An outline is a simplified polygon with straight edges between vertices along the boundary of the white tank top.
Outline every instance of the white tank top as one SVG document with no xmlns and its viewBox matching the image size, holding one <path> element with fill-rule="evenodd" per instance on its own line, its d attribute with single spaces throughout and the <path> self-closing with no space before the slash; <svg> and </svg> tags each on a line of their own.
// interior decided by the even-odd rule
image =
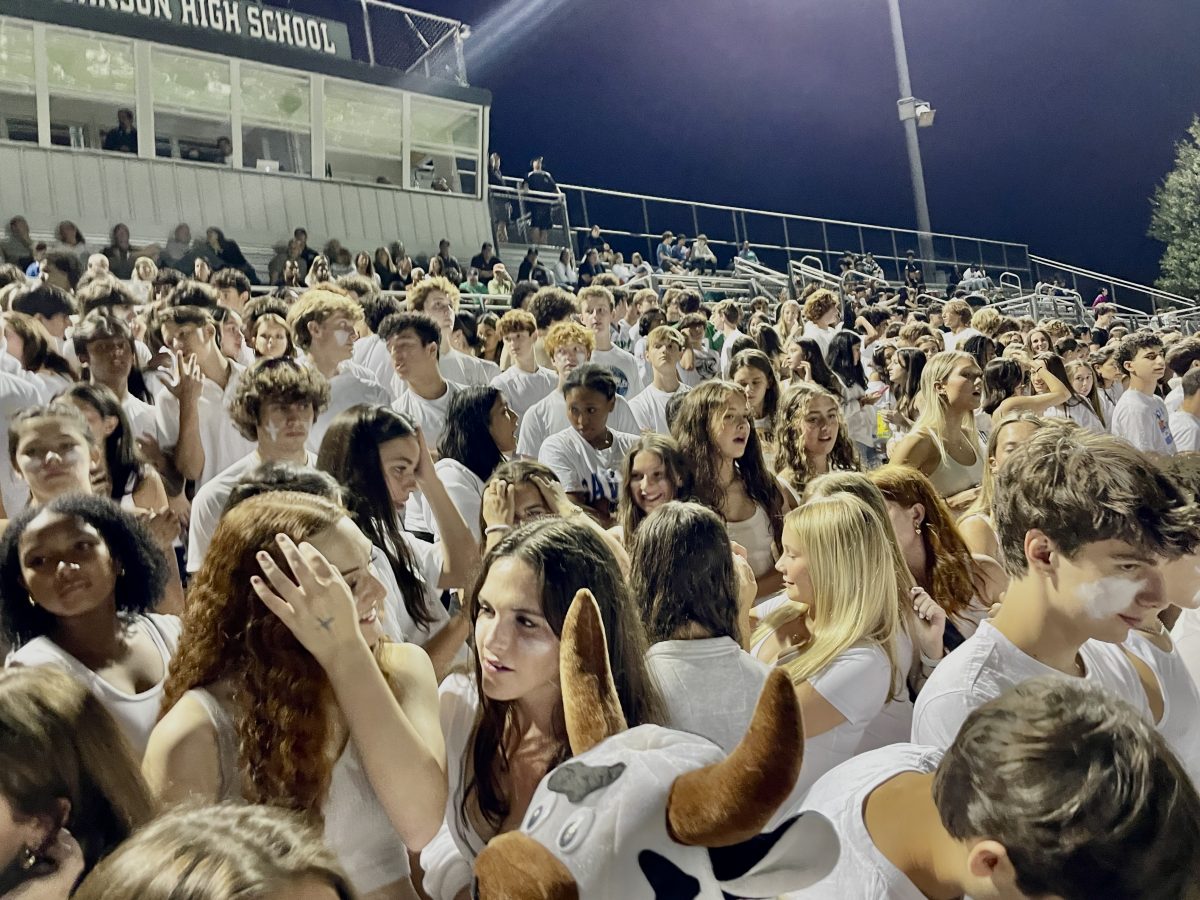
<svg viewBox="0 0 1200 900">
<path fill-rule="evenodd" d="M 113 686 L 47 637 L 35 638 L 8 656 L 6 666 L 29 666 L 52 665 L 64 670 L 92 692 L 112 715 L 129 741 L 138 762 L 142 759 L 152 730 L 159 717 L 164 686 L 170 661 L 177 647 L 181 628 L 180 620 L 176 616 L 152 614 L 131 616 L 133 626 L 144 630 L 153 642 L 162 659 L 163 675 L 157 684 L 138 694 L 129 694 Z"/>
<path fill-rule="evenodd" d="M 349 741 L 333 767 L 329 791 L 323 807 L 325 842 L 334 853 L 359 894 L 366 894 L 408 878 L 410 872 L 406 847 L 396 833 L 369 781 L 353 741 Z M 220 778 L 219 800 L 243 800 L 236 728 L 228 710 L 205 688 L 195 688 L 186 692 L 203 707 L 217 732 Z"/>
<path fill-rule="evenodd" d="M 980 484 L 982 479 L 983 464 L 982 455 L 975 449 L 976 460 L 970 465 L 963 465 L 951 456 L 938 436 L 931 430 L 925 428 L 924 433 L 931 438 L 939 452 L 940 461 L 936 470 L 928 477 L 934 487 L 943 498 L 948 498 Z"/>
<path fill-rule="evenodd" d="M 756 503 L 754 516 L 739 522 L 727 521 L 726 526 L 730 539 L 745 547 L 748 557 L 748 561 L 756 576 L 760 578 L 772 571 L 776 561 L 773 549 L 773 535 L 769 518 L 765 510 Z"/>
</svg>

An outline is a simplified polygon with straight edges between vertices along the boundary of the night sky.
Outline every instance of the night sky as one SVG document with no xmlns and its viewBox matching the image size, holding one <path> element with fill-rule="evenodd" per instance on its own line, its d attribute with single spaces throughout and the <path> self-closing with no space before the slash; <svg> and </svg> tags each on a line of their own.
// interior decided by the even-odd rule
<svg viewBox="0 0 1200 900">
<path fill-rule="evenodd" d="M 521 175 L 531 154 L 545 154 L 547 168 L 562 182 L 903 227 L 916 226 L 903 135 L 896 111 L 898 89 L 885 0 L 430 0 L 417 7 L 463 19 L 475 28 L 466 56 L 471 83 L 494 92 L 490 144 L 506 158 L 506 174 Z M 1033 253 L 1149 283 L 1156 275 L 1160 245 L 1146 237 L 1150 195 L 1173 162 L 1173 147 L 1200 108 L 1200 3 L 1167 0 L 901 0 L 914 92 L 938 109 L 935 127 L 920 130 L 933 230 L 1028 243 Z M 509 34 L 488 34 L 520 14 Z"/>
</svg>

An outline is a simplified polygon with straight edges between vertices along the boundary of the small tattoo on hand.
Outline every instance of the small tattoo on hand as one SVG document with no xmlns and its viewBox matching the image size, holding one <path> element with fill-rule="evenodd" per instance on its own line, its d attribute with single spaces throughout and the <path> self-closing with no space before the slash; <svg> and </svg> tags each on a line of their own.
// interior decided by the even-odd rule
<svg viewBox="0 0 1200 900">
<path fill-rule="evenodd" d="M 333 617 L 326 618 L 322 618 L 318 617 L 318 622 L 321 627 L 327 631 L 330 631 L 334 621 Z"/>
</svg>

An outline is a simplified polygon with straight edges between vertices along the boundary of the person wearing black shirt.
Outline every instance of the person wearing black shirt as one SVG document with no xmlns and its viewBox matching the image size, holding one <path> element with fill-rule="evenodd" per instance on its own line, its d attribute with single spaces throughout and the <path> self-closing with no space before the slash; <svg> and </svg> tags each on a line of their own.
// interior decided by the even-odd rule
<svg viewBox="0 0 1200 900">
<path fill-rule="evenodd" d="M 605 244 L 599 225 L 592 225 L 590 232 L 581 239 L 580 256 L 586 259 L 588 252 L 593 249 L 602 252 L 604 248 Z"/>
<path fill-rule="evenodd" d="M 552 227 L 553 209 L 554 202 L 540 199 L 531 199 L 527 201 L 530 211 L 531 224 L 530 229 L 531 243 L 542 244 Z M 531 170 L 525 178 L 523 185 L 526 190 L 549 194 L 556 194 L 560 192 L 554 178 L 543 169 L 543 159 L 539 157 L 531 160 Z"/>
<path fill-rule="evenodd" d="M 318 253 L 312 248 L 307 245 L 308 236 L 306 229 L 302 227 L 299 227 L 294 230 L 293 238 L 299 242 L 299 258 L 303 260 L 305 272 L 310 268 Z"/>
<path fill-rule="evenodd" d="M 439 241 L 438 255 L 442 260 L 444 271 L 447 271 L 452 268 L 462 272 L 462 268 L 455 257 L 450 254 L 450 242 L 444 238 Z"/>
<path fill-rule="evenodd" d="M 547 270 L 538 262 L 538 249 L 530 246 L 518 270 L 518 281 L 532 280 L 542 286 L 547 286 L 551 283 Z"/>
<path fill-rule="evenodd" d="M 479 283 L 486 284 L 493 278 L 492 270 L 499 260 L 493 253 L 493 245 L 486 242 L 482 245 L 480 253 L 471 258 L 470 267 L 478 270 Z"/>
<path fill-rule="evenodd" d="M 137 131 L 133 124 L 133 113 L 130 109 L 122 108 L 117 112 L 118 122 L 118 127 L 109 131 L 106 135 L 103 144 L 103 150 L 111 152 L 120 152 L 136 154 L 138 150 L 138 144 Z"/>
<path fill-rule="evenodd" d="M 598 251 L 594 249 L 589 250 L 585 259 L 579 267 L 579 285 L 582 287 L 590 285 L 595 275 L 597 275 L 608 270 L 600 260 Z"/>
<path fill-rule="evenodd" d="M 502 190 L 499 194 L 489 197 L 489 202 L 494 231 L 497 242 L 503 244 L 508 242 L 508 224 L 512 218 L 512 205 L 506 192 Z M 507 189 L 501 169 L 501 156 L 494 152 L 489 155 L 488 184 L 490 193 L 493 189 Z M 481 270 L 481 280 L 484 274 Z"/>
</svg>

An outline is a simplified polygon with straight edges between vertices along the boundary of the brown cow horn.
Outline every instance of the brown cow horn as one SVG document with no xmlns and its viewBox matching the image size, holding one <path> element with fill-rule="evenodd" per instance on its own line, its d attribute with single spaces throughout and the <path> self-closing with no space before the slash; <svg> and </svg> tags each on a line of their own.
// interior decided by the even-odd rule
<svg viewBox="0 0 1200 900">
<path fill-rule="evenodd" d="M 678 776 L 672 787 L 667 805 L 667 827 L 672 838 L 684 846 L 725 847 L 747 840 L 762 832 L 782 802 L 795 786 L 803 759 L 803 728 L 799 703 L 789 679 L 782 670 L 775 669 L 765 683 L 747 733 L 724 761 Z"/>
<path fill-rule="evenodd" d="M 475 896 L 480 900 L 579 900 L 579 888 L 570 872 L 545 846 L 523 832 L 508 832 L 492 839 L 476 859 L 474 866 L 476 885 Z"/>
<path fill-rule="evenodd" d="M 588 589 L 581 589 L 575 596 L 564 622 L 560 650 L 561 683 L 567 731 L 573 755 L 581 755 L 608 737 L 626 730 L 627 726 L 616 691 L 612 675 L 604 627 L 596 599 Z"/>
</svg>

